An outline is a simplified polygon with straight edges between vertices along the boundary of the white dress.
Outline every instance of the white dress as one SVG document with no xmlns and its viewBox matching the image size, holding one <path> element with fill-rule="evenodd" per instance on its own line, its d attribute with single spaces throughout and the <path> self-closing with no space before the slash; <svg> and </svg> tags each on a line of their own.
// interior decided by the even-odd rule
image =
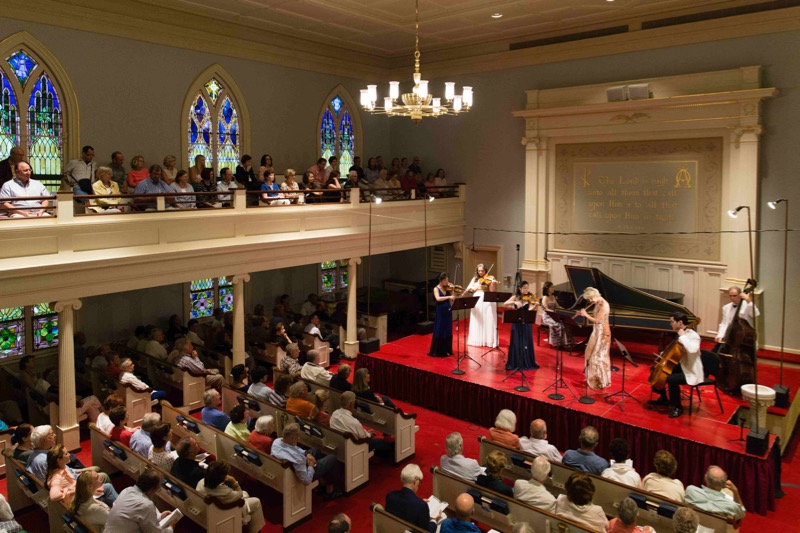
<svg viewBox="0 0 800 533">
<path fill-rule="evenodd" d="M 483 346 L 493 348 L 498 345 L 497 334 L 497 315 L 496 304 L 492 303 L 484 302 L 484 292 L 474 277 L 467 289 L 473 288 L 477 288 L 473 295 L 480 298 L 472 310 L 471 309 L 469 328 L 469 332 L 467 344 L 474 346 Z"/>
</svg>

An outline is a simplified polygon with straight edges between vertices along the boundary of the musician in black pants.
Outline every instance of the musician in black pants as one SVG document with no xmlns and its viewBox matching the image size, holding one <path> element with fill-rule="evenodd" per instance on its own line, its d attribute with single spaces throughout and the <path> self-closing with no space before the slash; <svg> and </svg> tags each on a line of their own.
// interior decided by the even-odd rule
<svg viewBox="0 0 800 533">
<path fill-rule="evenodd" d="M 673 330 L 677 332 L 678 337 L 676 340 L 685 351 L 680 363 L 674 366 L 671 374 L 667 379 L 667 386 L 662 390 L 652 389 L 660 394 L 659 399 L 648 402 L 651 406 L 670 406 L 669 418 L 679 417 L 682 413 L 680 385 L 685 384 L 694 385 L 703 381 L 704 377 L 700 346 L 701 338 L 697 332 L 687 328 L 690 322 L 685 313 L 675 311 L 670 318 L 670 323 Z"/>
</svg>

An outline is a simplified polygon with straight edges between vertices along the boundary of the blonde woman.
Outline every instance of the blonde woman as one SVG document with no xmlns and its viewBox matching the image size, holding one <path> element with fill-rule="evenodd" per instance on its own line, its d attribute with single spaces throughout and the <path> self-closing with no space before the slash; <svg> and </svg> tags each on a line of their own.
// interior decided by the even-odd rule
<svg viewBox="0 0 800 533">
<path fill-rule="evenodd" d="M 608 388 L 611 380 L 610 345 L 610 327 L 608 321 L 610 305 L 602 297 L 596 288 L 589 287 L 584 290 L 582 297 L 591 303 L 594 308 L 591 315 L 585 309 L 579 310 L 578 315 L 583 317 L 593 324 L 593 329 L 585 350 L 586 370 L 586 378 L 589 387 L 596 390 Z"/>
<path fill-rule="evenodd" d="M 140 155 L 136 155 L 131 160 L 131 169 L 128 173 L 128 185 L 130 189 L 134 189 L 138 183 L 148 178 L 149 178 L 149 172 L 145 165 L 144 158 Z"/>
<path fill-rule="evenodd" d="M 299 186 L 296 181 L 296 171 L 290 168 L 286 170 L 285 180 L 280 186 L 281 191 L 299 191 Z M 285 198 L 289 199 L 293 203 L 297 203 L 298 193 L 286 192 L 284 194 Z"/>
<path fill-rule="evenodd" d="M 92 184 L 93 194 L 100 196 L 119 195 L 120 191 L 118 184 L 112 180 L 113 172 L 111 168 L 106 166 L 102 166 L 97 169 L 96 175 L 98 179 Z M 121 213 L 119 205 L 122 199 L 118 197 L 112 198 L 108 197 L 94 199 L 91 201 L 92 205 L 91 210 L 98 213 Z"/>
<path fill-rule="evenodd" d="M 103 482 L 101 477 L 97 471 L 87 471 L 80 474 L 77 478 L 74 497 L 71 508 L 72 513 L 91 525 L 100 533 L 103 533 L 108 517 L 110 507 L 94 497 L 103 494 Z"/>
<path fill-rule="evenodd" d="M 194 161 L 194 165 L 190 168 L 189 173 L 189 182 L 193 187 L 201 182 L 202 178 L 202 172 L 205 167 L 206 169 L 206 161 L 204 155 L 196 155 Z"/>
<path fill-rule="evenodd" d="M 173 155 L 166 155 L 163 160 L 163 170 L 162 179 L 170 186 L 176 179 L 178 170 L 176 167 L 177 158 Z"/>
</svg>

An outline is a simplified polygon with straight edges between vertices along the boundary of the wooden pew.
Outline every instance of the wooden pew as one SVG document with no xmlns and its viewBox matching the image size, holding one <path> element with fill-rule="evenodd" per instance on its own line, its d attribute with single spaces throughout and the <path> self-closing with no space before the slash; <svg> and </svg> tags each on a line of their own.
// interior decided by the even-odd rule
<svg viewBox="0 0 800 533">
<path fill-rule="evenodd" d="M 149 383 L 153 386 L 172 387 L 182 392 L 182 410 L 193 411 L 203 408 L 202 396 L 206 389 L 206 384 L 204 375 L 185 370 L 142 352 L 128 350 L 127 354 L 132 358 L 137 366 L 145 367 Z"/>
<path fill-rule="evenodd" d="M 594 474 L 588 473 L 595 486 L 594 503 L 601 506 L 608 516 L 617 516 L 617 508 L 620 501 L 626 497 L 631 496 L 639 503 L 640 511 L 637 523 L 641 525 L 649 525 L 660 532 L 673 531 L 672 518 L 672 511 L 679 507 L 690 507 L 699 515 L 700 525 L 713 529 L 716 533 L 723 533 L 736 530 L 734 521 L 726 518 L 674 500 Z M 507 456 L 507 466 L 503 476 L 512 480 L 530 478 L 530 463 L 535 459 L 534 455 L 518 450 L 512 449 L 490 441 L 485 436 L 479 436 L 480 460 L 482 465 L 491 451 L 499 451 Z M 579 470 L 551 461 L 551 476 L 549 490 L 556 495 L 564 493 L 565 483 L 570 476 Z"/>
<path fill-rule="evenodd" d="M 265 350 L 256 349 L 254 352 L 256 359 L 268 363 L 276 368 L 280 367 L 281 360 L 286 356 L 285 350 L 277 343 L 266 343 Z"/>
<path fill-rule="evenodd" d="M 145 390 L 139 390 L 127 383 L 119 383 L 116 393 L 124 399 L 129 419 L 128 425 L 132 427 L 137 427 L 141 426 L 144 416 L 152 411 L 152 407 L 155 402 L 151 398 L 152 389 L 148 388 Z"/>
<path fill-rule="evenodd" d="M 468 491 L 472 494 L 478 493 L 481 498 L 481 503 L 475 502 L 474 520 L 505 533 L 510 533 L 515 522 L 528 522 L 537 531 L 549 532 L 554 531 L 561 531 L 563 527 L 571 533 L 596 533 L 586 526 L 516 500 L 447 473 L 434 466 L 430 468 L 433 475 L 433 495 L 452 506 L 459 495 Z"/>
<path fill-rule="evenodd" d="M 322 367 L 327 368 L 330 364 L 330 356 L 331 350 L 330 343 L 323 340 L 321 336 L 317 334 L 303 333 L 302 343 L 303 351 L 307 351 L 312 349 L 317 350 L 319 357 L 317 364 Z"/>
<path fill-rule="evenodd" d="M 191 487 L 174 477 L 170 473 L 145 459 L 120 442 L 113 441 L 90 423 L 92 456 L 93 464 L 100 467 L 102 471 L 109 473 L 121 471 L 127 476 L 136 480 L 145 469 L 154 469 L 162 475 L 162 485 L 157 495 L 168 507 L 180 509 L 183 514 L 206 531 L 213 533 L 228 533 L 242 530 L 244 499 L 232 504 L 222 504 L 214 497 L 204 497 Z"/>
<path fill-rule="evenodd" d="M 5 450 L 12 450 L 11 439 L 14 432 L 11 428 L 5 429 L 7 430 L 0 431 L 0 476 L 5 475 L 6 473 Z"/>
<path fill-rule="evenodd" d="M 418 429 L 415 413 L 405 413 L 399 408 L 392 408 L 373 402 L 357 398 L 357 407 L 354 415 L 364 426 L 377 431 L 394 436 L 395 442 L 394 461 L 398 463 L 415 455 L 415 436 Z M 331 405 L 338 408 L 340 403 L 341 391 L 302 378 L 298 378 L 308 384 L 313 392 L 320 388 L 329 392 Z M 372 413 L 366 412 L 358 408 L 359 404 L 368 406 Z M 283 372 L 276 368 L 273 372 L 273 381 Z"/>
<path fill-rule="evenodd" d="M 369 460 L 373 453 L 369 449 L 369 439 L 356 439 L 349 433 L 344 433 L 313 421 L 299 418 L 283 409 L 272 405 L 257 398 L 223 385 L 222 390 L 222 409 L 227 412 L 235 405 L 241 401 L 246 403 L 246 407 L 260 415 L 272 415 L 275 421 L 275 428 L 279 435 L 283 435 L 283 429 L 287 424 L 302 420 L 300 442 L 305 446 L 311 448 L 317 447 L 326 453 L 335 454 L 339 462 L 343 463 L 345 472 L 345 490 L 348 494 L 369 482 Z"/>
<path fill-rule="evenodd" d="M 428 531 L 419 528 L 389 513 L 378 503 L 372 503 L 370 507 L 373 519 L 373 533 L 402 533 L 406 532 L 419 533 L 428 533 Z"/>
</svg>

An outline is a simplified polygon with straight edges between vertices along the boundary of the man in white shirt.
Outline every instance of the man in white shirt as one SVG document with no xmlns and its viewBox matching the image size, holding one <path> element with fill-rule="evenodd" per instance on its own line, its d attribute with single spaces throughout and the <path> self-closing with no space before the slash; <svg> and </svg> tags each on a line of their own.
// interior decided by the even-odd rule
<svg viewBox="0 0 800 533">
<path fill-rule="evenodd" d="M 159 328 L 153 327 L 150 332 L 149 337 L 145 344 L 144 352 L 159 359 L 166 361 L 168 357 L 167 351 L 163 344 L 164 342 L 164 332 Z"/>
<path fill-rule="evenodd" d="M 534 419 L 530 425 L 530 438 L 524 437 L 520 438 L 520 449 L 525 452 L 530 453 L 537 456 L 541 456 L 548 460 L 559 463 L 562 463 L 562 455 L 554 445 L 548 443 L 547 438 L 547 427 L 545 421 L 541 419 Z"/>
<path fill-rule="evenodd" d="M 26 197 L 48 196 L 51 194 L 40 181 L 31 178 L 32 171 L 30 165 L 24 161 L 20 161 L 16 166 L 14 179 L 5 182 L 0 189 L 0 200 L 4 209 L 2 214 L 11 218 L 46 217 L 50 216 L 45 209 L 49 204 L 49 200 L 13 200 L 13 198 Z"/>
<path fill-rule="evenodd" d="M 661 390 L 655 389 L 653 390 L 661 395 L 657 400 L 652 400 L 647 403 L 652 406 L 668 405 L 672 408 L 669 414 L 670 419 L 678 417 L 682 414 L 680 384 L 696 385 L 704 380 L 704 374 L 700 346 L 701 339 L 698 333 L 691 329 L 686 329 L 690 322 L 687 316 L 681 312 L 674 312 L 670 318 L 671 327 L 678 333 L 678 341 L 685 350 L 685 354 L 678 365 L 674 366 L 670 375 L 667 379 L 667 387 Z"/>
<path fill-rule="evenodd" d="M 266 402 L 268 402 L 269 395 L 273 393 L 272 389 L 265 384 L 269 379 L 269 370 L 263 367 L 257 367 L 252 374 L 252 382 L 247 393 Z"/>
<path fill-rule="evenodd" d="M 531 478 L 528 480 L 520 479 L 516 480 L 513 488 L 514 498 L 545 511 L 552 512 L 555 506 L 556 499 L 554 495 L 548 490 L 544 484 L 550 474 L 551 466 L 550 462 L 542 456 L 535 458 L 531 466 Z"/>
<path fill-rule="evenodd" d="M 320 319 L 317 313 L 313 313 L 309 318 L 308 325 L 304 328 L 304 332 L 319 336 L 324 341 L 329 343 L 331 350 L 331 363 L 334 363 L 338 361 L 339 349 L 339 336 L 333 333 L 323 337 L 320 328 Z"/>
<path fill-rule="evenodd" d="M 325 386 L 330 386 L 330 382 L 333 375 L 324 368 L 318 365 L 319 355 L 316 350 L 309 350 L 306 354 L 307 362 L 301 367 L 300 377 L 307 380 L 312 381 Z"/>
<path fill-rule="evenodd" d="M 624 439 L 616 438 L 610 442 L 610 451 L 612 458 L 610 461 L 610 467 L 602 472 L 602 477 L 616 481 L 632 487 L 640 488 L 642 484 L 640 476 L 632 466 L 632 461 L 629 459 L 630 449 L 629 443 Z"/>
<path fill-rule="evenodd" d="M 62 173 L 62 190 L 72 190 L 76 195 L 93 194 L 91 187 L 92 182 L 96 180 L 95 173 L 97 166 L 93 161 L 94 155 L 94 151 L 93 147 L 87 145 L 82 148 L 81 158 L 69 161 Z"/>
<path fill-rule="evenodd" d="M 151 533 L 172 533 L 174 529 L 170 527 L 162 528 L 159 524 L 159 520 L 167 516 L 170 511 L 159 513 L 153 500 L 161 487 L 161 476 L 156 470 L 146 469 L 140 475 L 134 486 L 124 489 L 110 510 L 105 528 L 106 531 L 117 533 L 139 533 L 145 531 Z"/>
<path fill-rule="evenodd" d="M 135 366 L 131 359 L 125 358 L 119 363 L 120 373 L 119 383 L 125 383 L 130 385 L 135 389 L 139 391 L 145 391 L 152 388 L 141 380 L 133 373 Z M 166 391 L 155 389 L 151 391 L 151 400 L 161 400 L 166 398 Z"/>
<path fill-rule="evenodd" d="M 716 343 L 723 343 L 729 326 L 737 315 L 737 309 L 741 303 L 741 311 L 739 311 L 738 316 L 746 320 L 750 326 L 754 326 L 754 317 L 761 315 L 758 308 L 753 305 L 751 301 L 751 295 L 743 293 L 738 287 L 733 286 L 728 289 L 728 294 L 731 301 L 722 307 L 722 318 L 715 339 Z M 716 347 L 714 351 L 718 351 Z"/>
<path fill-rule="evenodd" d="M 347 391 L 340 396 L 340 408 L 334 411 L 331 416 L 329 424 L 331 428 L 344 432 L 349 432 L 357 439 L 370 438 L 369 451 L 375 450 L 377 455 L 387 455 L 393 452 L 393 443 L 377 438 L 374 431 L 367 431 L 362 425 L 354 416 L 356 400 L 355 392 Z"/>
<path fill-rule="evenodd" d="M 467 458 L 463 456 L 463 438 L 459 432 L 453 432 L 446 437 L 446 448 L 447 454 L 441 456 L 440 463 L 442 470 L 475 483 L 478 476 L 484 473 L 484 470 L 475 459 Z"/>
<path fill-rule="evenodd" d="M 700 487 L 692 485 L 686 488 L 685 502 L 709 512 L 726 516 L 738 520 L 744 518 L 746 510 L 742 503 L 738 489 L 734 483 L 728 479 L 726 472 L 718 466 L 710 466 L 705 473 L 704 486 Z M 723 488 L 731 493 L 732 497 L 725 493 Z"/>
</svg>

